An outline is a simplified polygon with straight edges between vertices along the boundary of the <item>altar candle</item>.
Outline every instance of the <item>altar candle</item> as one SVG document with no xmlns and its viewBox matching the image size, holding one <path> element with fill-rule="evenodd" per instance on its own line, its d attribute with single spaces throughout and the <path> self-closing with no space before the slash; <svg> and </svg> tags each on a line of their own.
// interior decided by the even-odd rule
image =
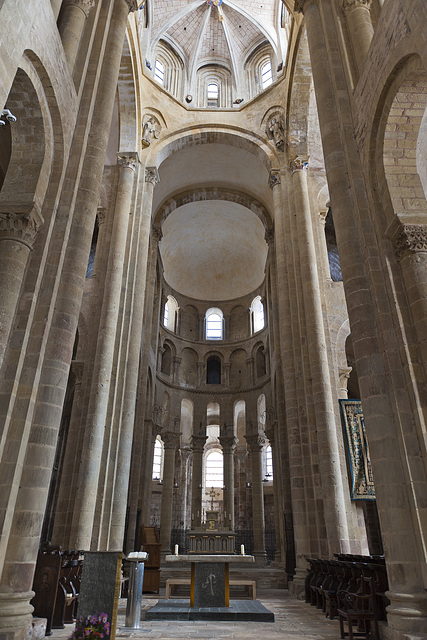
<svg viewBox="0 0 427 640">
<path fill-rule="evenodd" d="M 174 550 L 175 556 L 178 556 L 178 544 L 175 544 L 175 546 Z"/>
<path fill-rule="evenodd" d="M 244 556 L 245 554 L 245 549 L 243 543 L 241 546 L 241 555 Z"/>
</svg>

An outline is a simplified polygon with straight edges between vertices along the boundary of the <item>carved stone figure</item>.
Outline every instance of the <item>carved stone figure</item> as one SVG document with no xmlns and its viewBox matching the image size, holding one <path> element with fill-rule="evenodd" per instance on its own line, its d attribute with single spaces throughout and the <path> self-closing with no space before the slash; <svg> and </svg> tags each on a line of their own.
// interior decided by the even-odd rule
<svg viewBox="0 0 427 640">
<path fill-rule="evenodd" d="M 153 136 L 158 140 L 160 133 L 160 128 L 154 117 L 149 117 L 145 122 L 143 126 L 142 140 L 141 141 L 143 146 L 146 147 L 150 146 Z"/>
<path fill-rule="evenodd" d="M 276 148 L 283 150 L 284 144 L 284 127 L 282 121 L 282 119 L 277 116 L 272 117 L 267 126 L 267 133 L 268 137 L 274 141 Z"/>
</svg>

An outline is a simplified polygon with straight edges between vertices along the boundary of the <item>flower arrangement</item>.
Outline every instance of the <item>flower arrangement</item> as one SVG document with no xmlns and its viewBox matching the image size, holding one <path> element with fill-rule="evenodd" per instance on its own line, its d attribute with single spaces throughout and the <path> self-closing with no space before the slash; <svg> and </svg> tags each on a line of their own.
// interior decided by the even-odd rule
<svg viewBox="0 0 427 640">
<path fill-rule="evenodd" d="M 76 621 L 76 626 L 74 632 L 70 635 L 68 640 L 99 640 L 108 637 L 110 633 L 110 624 L 108 621 L 108 614 L 101 612 L 100 614 L 86 617 L 80 616 Z"/>
</svg>

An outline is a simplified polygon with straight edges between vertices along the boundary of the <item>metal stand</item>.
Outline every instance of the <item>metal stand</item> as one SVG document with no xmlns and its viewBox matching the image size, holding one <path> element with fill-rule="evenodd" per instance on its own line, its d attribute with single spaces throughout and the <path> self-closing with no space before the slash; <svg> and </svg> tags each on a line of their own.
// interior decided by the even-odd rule
<svg viewBox="0 0 427 640">
<path fill-rule="evenodd" d="M 127 628 L 140 629 L 140 621 L 144 570 L 144 563 L 140 562 L 136 559 L 128 558 L 131 563 L 129 581 L 129 587 L 126 612 L 125 625 Z"/>
</svg>

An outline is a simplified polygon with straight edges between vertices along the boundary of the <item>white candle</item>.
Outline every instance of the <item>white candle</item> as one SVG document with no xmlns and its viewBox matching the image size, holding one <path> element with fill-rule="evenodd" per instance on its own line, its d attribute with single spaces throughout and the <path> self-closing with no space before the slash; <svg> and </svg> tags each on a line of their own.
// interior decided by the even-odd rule
<svg viewBox="0 0 427 640">
<path fill-rule="evenodd" d="M 175 544 L 175 549 L 174 547 L 175 551 L 174 549 L 175 556 L 178 556 L 178 544 Z"/>
<path fill-rule="evenodd" d="M 241 546 L 241 555 L 243 555 L 244 557 L 245 553 L 245 549 L 243 543 Z"/>
</svg>

